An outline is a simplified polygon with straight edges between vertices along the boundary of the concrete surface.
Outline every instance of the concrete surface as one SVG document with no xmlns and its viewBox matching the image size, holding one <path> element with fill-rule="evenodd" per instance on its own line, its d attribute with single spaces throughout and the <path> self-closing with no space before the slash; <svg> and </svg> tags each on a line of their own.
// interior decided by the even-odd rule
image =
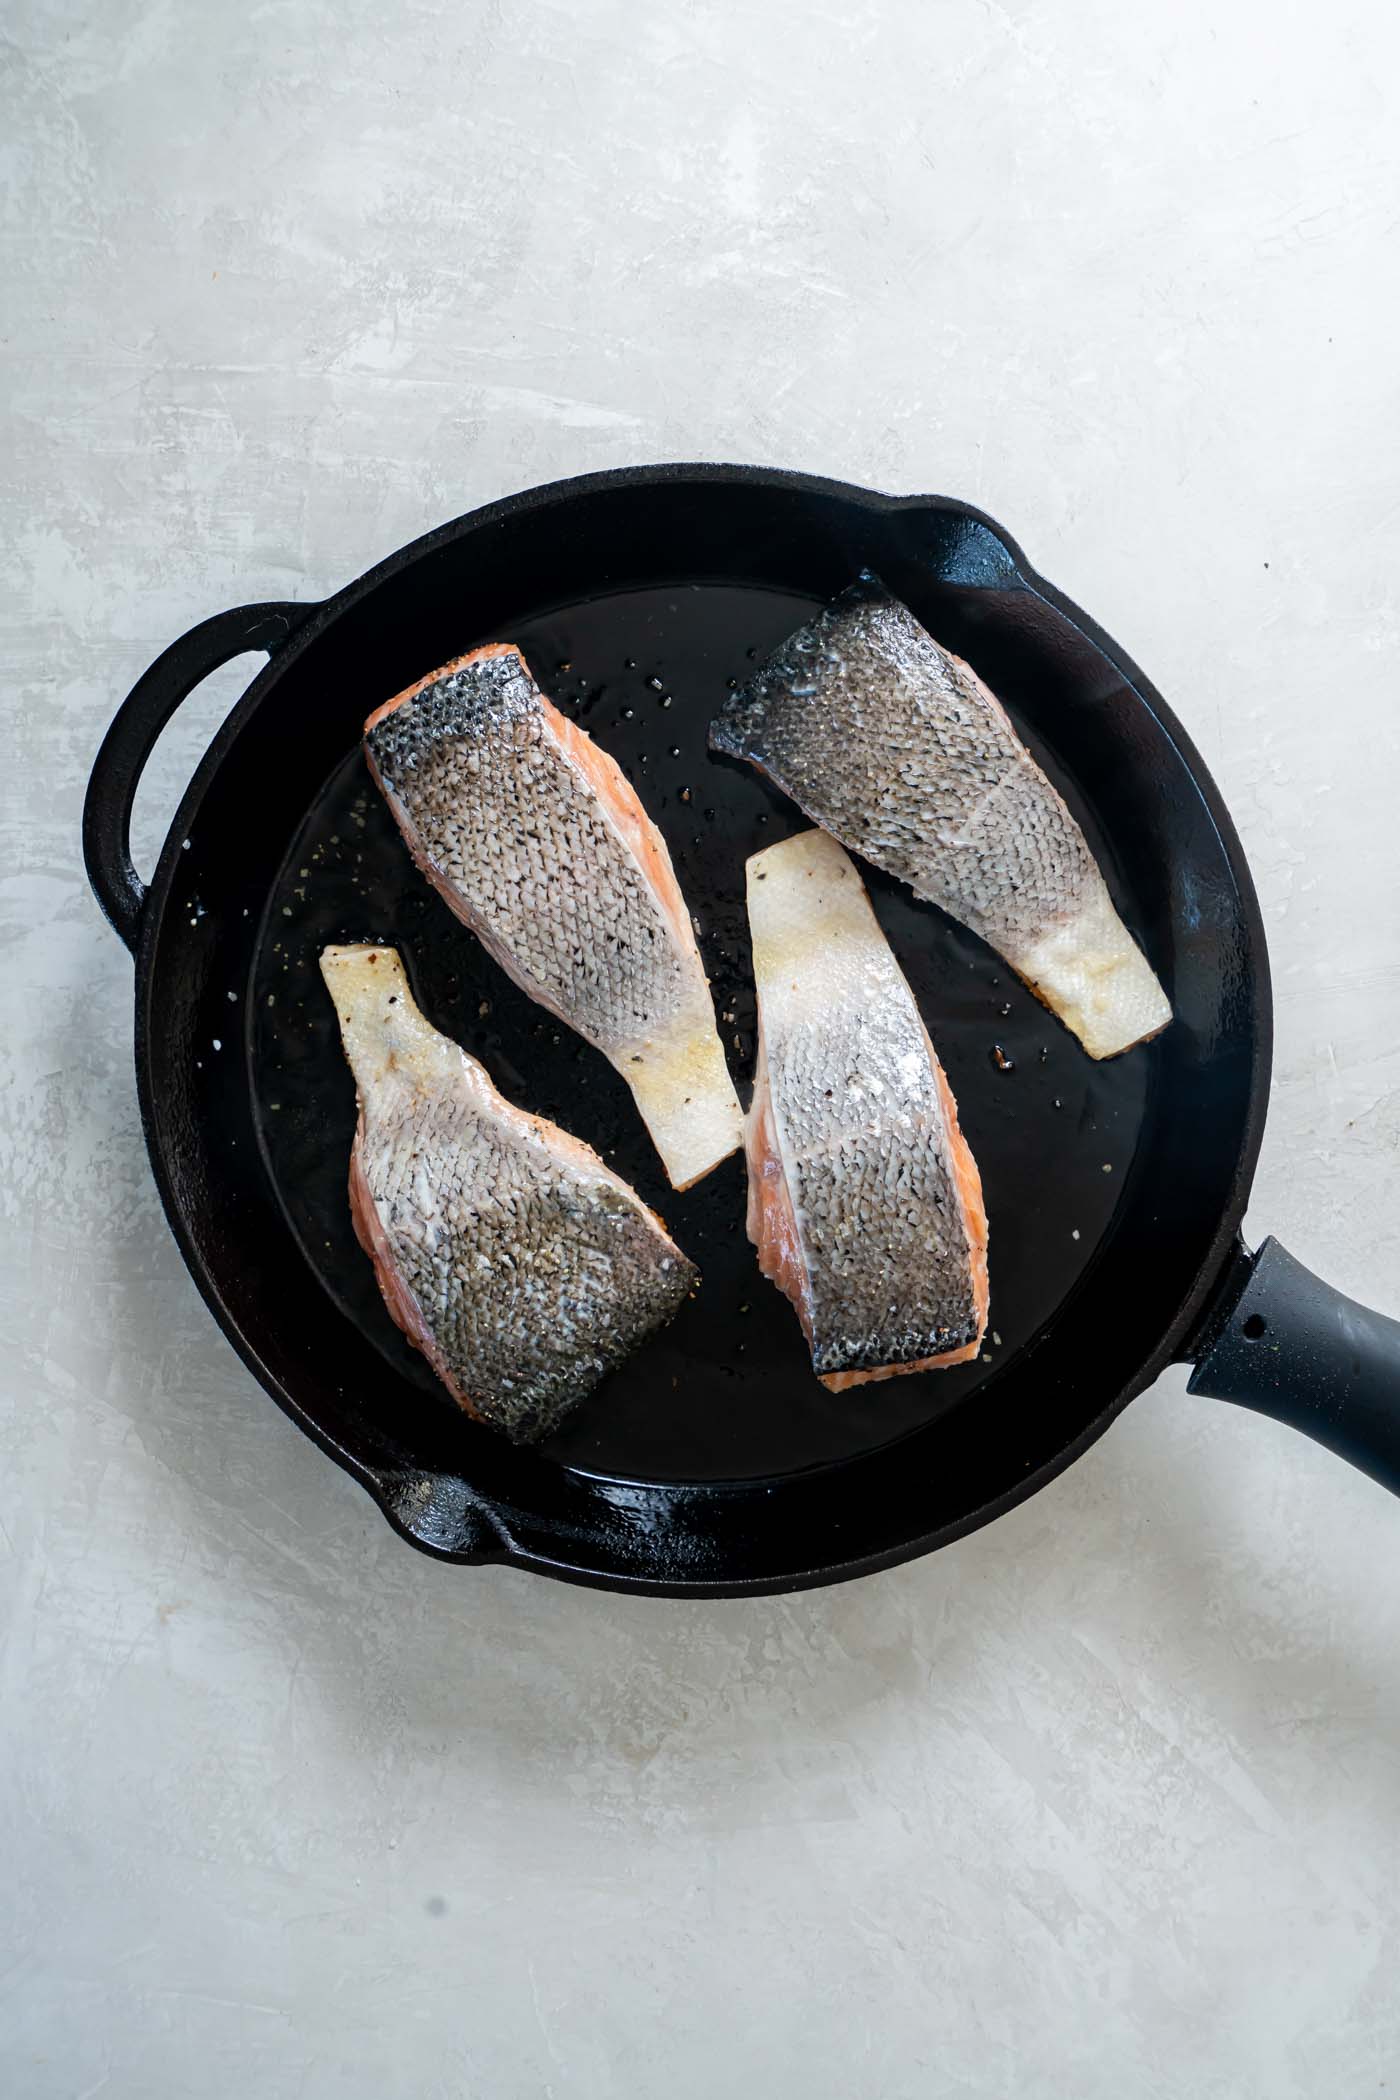
<svg viewBox="0 0 1400 2100">
<path fill-rule="evenodd" d="M 979 500 L 1150 670 L 1215 768 L 1254 860 L 1278 974 L 1277 1087 L 1252 1218 L 1355 1291 L 1395 1310 L 1400 1259 L 1400 953 L 1397 949 L 1397 27 L 1383 0 L 1124 8 L 1108 0 L 852 0 L 848 7 L 313 1 L 245 9 L 13 0 L 5 54 L 3 999 L 0 1171 L 4 1223 L 0 1920 L 0 2090 L 11 2100 L 299 2100 L 747 2093 L 867 2100 L 1352 2100 L 1400 2081 L 1400 1512 L 1377 1487 L 1286 1432 L 1161 1385 L 1052 1491 L 939 1558 L 835 1593 L 694 1607 L 610 1599 L 417 1559 L 264 1398 L 211 1327 L 160 1220 L 132 1108 L 128 960 L 97 918 L 77 860 L 79 797 L 100 726 L 145 662 L 197 617 L 242 599 L 322 595 L 433 522 L 532 481 L 607 464 L 682 456 L 764 460 Z M 239 672 L 207 688 L 163 748 L 139 814 L 146 860 Z"/>
</svg>

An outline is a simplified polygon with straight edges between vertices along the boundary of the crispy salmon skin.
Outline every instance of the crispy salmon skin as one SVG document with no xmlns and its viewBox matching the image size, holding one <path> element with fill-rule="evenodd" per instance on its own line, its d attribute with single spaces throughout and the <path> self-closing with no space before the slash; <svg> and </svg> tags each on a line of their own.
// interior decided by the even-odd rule
<svg viewBox="0 0 1400 2100">
<path fill-rule="evenodd" d="M 969 665 L 942 647 L 874 577 L 865 575 L 767 658 L 747 687 L 729 697 L 709 731 L 712 749 L 751 761 L 836 839 L 969 927 L 994 947 L 1096 1058 L 1111 1057 L 1160 1032 L 1172 1011 L 1155 974 L 1120 919 L 1084 834 L 1062 798 L 1021 742 L 1000 703 Z"/>
<path fill-rule="evenodd" d="M 762 1270 L 793 1302 L 820 1378 L 832 1390 L 898 1374 L 962 1363 L 978 1353 L 988 1313 L 987 1223 L 977 1165 L 959 1127 L 956 1106 L 915 1001 L 875 916 L 855 867 L 835 840 L 810 830 L 753 856 L 748 863 L 748 903 L 759 1011 L 759 1067 L 746 1129 L 748 1227 Z"/>
<path fill-rule="evenodd" d="M 742 1117 L 716 1029 L 713 1005 L 690 918 L 663 839 L 616 762 L 546 699 L 515 646 L 495 643 L 459 658 L 398 695 L 370 716 L 364 732 L 368 763 L 420 868 L 519 986 L 605 1054 L 628 1083 L 674 1187 L 685 1188 L 707 1173 L 741 1143 Z"/>
<path fill-rule="evenodd" d="M 580 1140 L 503 1099 L 478 1061 L 433 1028 L 415 1004 L 397 951 L 388 947 L 350 946 L 324 949 L 320 963 L 358 1090 L 359 1116 L 350 1167 L 350 1199 L 357 1235 L 372 1260 L 387 1308 L 463 1409 L 521 1443 L 553 1429 L 609 1371 L 674 1314 L 698 1279 L 696 1270 L 641 1199 Z"/>
</svg>

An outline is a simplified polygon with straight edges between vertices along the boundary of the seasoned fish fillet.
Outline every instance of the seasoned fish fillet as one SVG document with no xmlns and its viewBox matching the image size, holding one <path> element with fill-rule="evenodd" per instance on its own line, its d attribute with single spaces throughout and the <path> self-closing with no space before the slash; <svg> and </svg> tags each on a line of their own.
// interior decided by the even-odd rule
<svg viewBox="0 0 1400 2100">
<path fill-rule="evenodd" d="M 763 1271 L 795 1304 L 819 1377 L 830 1390 L 975 1357 L 987 1324 L 987 1227 L 978 1169 L 958 1124 L 955 1102 L 906 981 L 881 930 L 854 865 L 833 839 L 810 830 L 755 855 L 748 861 L 748 900 L 760 1026 L 758 1071 L 746 1132 L 749 1191 L 747 1226 Z"/>
<path fill-rule="evenodd" d="M 961 921 L 993 946 L 1098 1059 L 1111 1056 L 1161 1031 L 1172 1012 L 1156 976 L 1123 925 L 1080 827 L 1015 733 L 1000 703 L 965 662 L 943 649 L 875 578 L 865 576 L 767 659 L 747 688 L 729 699 L 709 731 L 712 748 L 753 762 L 834 837 Z"/>
<path fill-rule="evenodd" d="M 420 868 L 521 988 L 602 1051 L 628 1082 L 673 1185 L 682 1189 L 707 1173 L 741 1142 L 742 1118 L 716 1030 L 714 1012 L 692 925 L 663 840 L 616 762 L 547 701 L 515 647 L 493 644 L 454 661 L 386 703 L 365 724 L 367 759 Z"/>
<path fill-rule="evenodd" d="M 500 1097 L 480 1064 L 430 1025 L 413 1001 L 398 954 L 392 947 L 327 947 L 320 960 L 357 1086 L 360 1113 L 350 1167 L 350 1199 L 358 1238 L 372 1259 L 389 1312 L 464 1409 L 519 1442 L 545 1435 L 644 1339 L 670 1319 L 697 1279 L 697 1271 L 638 1196 L 581 1141 Z"/>
</svg>

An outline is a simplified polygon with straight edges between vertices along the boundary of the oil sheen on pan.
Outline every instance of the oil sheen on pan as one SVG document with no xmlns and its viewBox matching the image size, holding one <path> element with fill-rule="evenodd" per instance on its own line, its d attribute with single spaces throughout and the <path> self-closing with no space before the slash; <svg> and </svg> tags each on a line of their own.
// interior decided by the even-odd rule
<svg viewBox="0 0 1400 2100">
<path fill-rule="evenodd" d="M 371 940 L 399 950 L 417 1003 L 432 1024 L 482 1064 L 499 1092 L 582 1137 L 648 1204 L 703 1272 L 703 1286 L 538 1446 L 550 1461 L 595 1476 L 674 1484 L 763 1479 L 861 1456 L 963 1413 L 999 1406 L 1019 1358 L 1111 1242 L 1173 1032 L 1132 1055 L 1095 1063 L 983 941 L 887 875 L 858 864 L 883 933 L 928 1022 L 982 1178 L 992 1228 L 990 1317 L 983 1349 L 968 1363 L 833 1394 L 816 1377 L 791 1303 L 762 1279 L 745 1228 L 745 1163 L 737 1153 L 682 1194 L 672 1190 L 625 1081 L 604 1055 L 534 1002 L 408 861 L 401 831 L 366 770 L 358 729 L 374 701 L 372 684 L 270 884 L 251 988 L 249 1047 L 257 1136 L 276 1201 L 317 1284 L 357 1338 L 354 1379 L 388 1390 L 425 1439 L 457 1408 L 423 1357 L 392 1322 L 352 1228 L 345 1177 L 356 1125 L 355 1090 L 318 962 L 324 947 Z M 811 594 L 710 585 L 611 594 L 516 620 L 511 630 L 553 702 L 626 770 L 662 831 L 685 897 L 700 920 L 699 944 L 736 1085 L 753 1074 L 758 1044 L 745 875 L 747 859 L 806 823 L 756 768 L 706 754 L 707 727 L 727 696 L 821 606 Z M 1133 874 L 1084 787 L 1086 723 L 1052 716 L 1063 738 L 1047 742 L 1026 678 L 998 665 L 1018 733 L 1071 805 L 1117 895 L 1133 897 Z M 962 654 L 973 654 L 981 631 L 954 595 L 923 614 Z M 1149 941 L 1162 935 L 1152 910 L 1135 916 Z M 451 654 L 451 621 L 445 620 L 437 658 Z M 202 1082 L 227 1062 L 206 1059 Z"/>
</svg>

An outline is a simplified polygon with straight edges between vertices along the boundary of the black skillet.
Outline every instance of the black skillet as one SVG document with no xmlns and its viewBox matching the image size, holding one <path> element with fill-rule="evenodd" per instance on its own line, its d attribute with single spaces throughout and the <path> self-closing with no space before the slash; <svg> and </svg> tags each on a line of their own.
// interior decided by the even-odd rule
<svg viewBox="0 0 1400 2100">
<path fill-rule="evenodd" d="M 746 468 L 674 466 L 591 475 L 495 503 L 418 541 L 324 604 L 255 604 L 208 619 L 166 650 L 125 700 L 96 758 L 83 822 L 87 870 L 104 910 L 136 957 L 135 1068 L 149 1152 L 171 1227 L 207 1303 L 246 1363 L 288 1414 L 364 1484 L 410 1542 L 449 1559 L 499 1561 L 596 1585 L 682 1595 L 774 1591 L 848 1578 L 938 1547 L 1004 1511 L 1059 1473 L 1169 1361 L 1195 1360 L 1192 1386 L 1295 1424 L 1400 1491 L 1400 1326 L 1339 1296 L 1270 1241 L 1251 1256 L 1237 1236 L 1260 1140 L 1270 1069 L 1270 996 L 1263 927 L 1239 840 L 1200 758 L 1152 686 L 1102 631 L 1038 576 L 999 526 L 949 499 L 894 499 L 811 477 Z M 931 1025 L 983 1175 L 991 1224 L 992 1332 L 977 1364 L 829 1396 L 810 1374 L 793 1311 L 758 1275 L 742 1226 L 744 1177 L 736 1158 L 683 1197 L 669 1191 L 624 1088 L 603 1060 L 518 994 L 416 874 L 359 758 L 359 727 L 374 705 L 441 661 L 491 637 L 518 641 L 547 692 L 621 760 L 666 836 L 695 914 L 736 1079 L 747 1090 L 755 1022 L 742 906 L 744 857 L 804 822 L 750 770 L 706 755 L 706 726 L 726 686 L 865 565 L 875 569 L 942 641 L 982 672 L 1084 824 L 1122 911 L 1170 991 L 1176 1020 L 1160 1041 L 1098 1066 L 978 940 L 875 874 L 874 903 Z M 345 1189 L 354 1095 L 314 962 L 328 939 L 398 943 L 429 1016 L 483 1059 L 507 1094 L 586 1137 L 658 1207 L 705 1273 L 700 1296 L 539 1451 L 518 1451 L 461 1416 L 390 1324 L 350 1229 Z M 251 647 L 270 657 L 198 766 L 147 890 L 129 860 L 129 819 L 140 772 L 164 723 L 203 676 Z"/>
</svg>

